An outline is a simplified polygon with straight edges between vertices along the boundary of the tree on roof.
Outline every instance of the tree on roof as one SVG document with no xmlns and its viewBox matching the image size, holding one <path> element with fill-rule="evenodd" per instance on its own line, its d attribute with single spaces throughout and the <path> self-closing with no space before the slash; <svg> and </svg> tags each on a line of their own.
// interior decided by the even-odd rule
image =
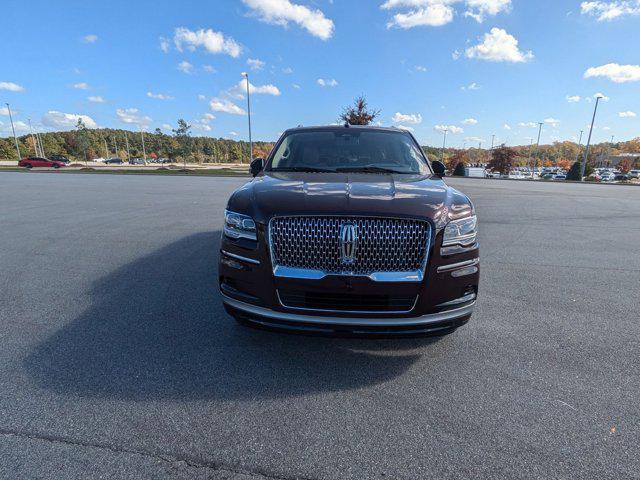
<svg viewBox="0 0 640 480">
<path fill-rule="evenodd" d="M 368 125 L 372 123 L 374 119 L 378 117 L 380 113 L 380 110 L 369 110 L 367 102 L 364 96 L 361 95 L 355 99 L 354 104 L 345 108 L 339 118 L 342 123 L 347 123 L 351 125 Z"/>
</svg>

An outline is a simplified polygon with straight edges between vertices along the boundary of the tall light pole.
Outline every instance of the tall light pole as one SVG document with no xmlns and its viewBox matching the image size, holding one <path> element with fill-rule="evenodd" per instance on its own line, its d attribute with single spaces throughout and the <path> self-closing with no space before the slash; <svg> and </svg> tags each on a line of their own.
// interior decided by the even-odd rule
<svg viewBox="0 0 640 480">
<path fill-rule="evenodd" d="M 126 132 L 125 133 L 125 138 L 127 154 L 127 160 L 130 164 L 130 153 L 129 149 L 128 136 Z"/>
<path fill-rule="evenodd" d="M 253 161 L 253 146 L 252 142 L 251 123 L 250 95 L 250 89 L 249 74 L 246 72 L 242 72 L 241 75 L 246 79 L 247 101 L 248 123 L 249 140 L 250 154 L 250 162 Z"/>
<path fill-rule="evenodd" d="M 17 139 L 13 122 L 12 115 L 9 103 L 4 103 L 6 104 L 9 116 L 15 143 L 16 148 L 18 155 L 18 162 L 21 158 L 21 157 L 18 140 Z"/>
<path fill-rule="evenodd" d="M 491 146 L 491 150 L 493 150 L 494 146 L 495 134 L 493 134 L 492 137 Z"/>
<path fill-rule="evenodd" d="M 596 97 L 596 102 L 588 137 L 587 143 L 583 160 L 581 167 L 581 181 L 583 181 L 585 174 L 586 165 L 588 158 L 590 148 L 590 144 L 596 115 L 599 101 L 602 97 Z"/>
<path fill-rule="evenodd" d="M 107 139 L 103 137 L 103 139 L 105 150 L 105 159 L 108 159 L 109 157 L 109 152 L 108 145 L 106 140 Z"/>
<path fill-rule="evenodd" d="M 448 129 L 445 128 L 443 131 L 444 137 L 443 141 L 443 145 L 441 155 L 441 162 L 445 163 L 444 162 L 444 152 L 446 145 L 446 138 L 448 130 Z"/>
<path fill-rule="evenodd" d="M 533 169 L 532 156 L 532 152 L 533 138 L 529 136 L 530 144 L 528 159 L 528 164 L 531 170 L 531 177 L 533 180 L 534 176 Z"/>
<path fill-rule="evenodd" d="M 29 117 L 28 121 L 30 132 L 32 142 L 34 149 L 34 154 L 37 158 L 39 155 L 38 146 L 34 136 L 31 121 Z"/>
<path fill-rule="evenodd" d="M 41 156 L 46 158 L 40 133 L 36 130 L 36 137 L 38 141 Z"/>
<path fill-rule="evenodd" d="M 539 131 L 537 139 L 536 148 L 536 154 L 538 154 L 539 147 L 541 135 L 542 126 L 544 125 L 544 122 L 539 122 Z M 534 171 L 537 170 L 537 158 L 536 160 L 534 156 L 533 162 L 532 179 L 534 178 Z"/>
<path fill-rule="evenodd" d="M 140 129 L 142 141 L 143 154 L 145 165 L 146 163 L 147 158 L 146 156 L 146 152 L 144 140 L 144 135 L 142 127 L 140 125 Z"/>
</svg>

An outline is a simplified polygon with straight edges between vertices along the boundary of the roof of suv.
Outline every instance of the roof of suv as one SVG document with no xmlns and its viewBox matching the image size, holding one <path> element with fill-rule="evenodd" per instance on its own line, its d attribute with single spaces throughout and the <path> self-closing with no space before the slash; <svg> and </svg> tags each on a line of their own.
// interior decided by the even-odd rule
<svg viewBox="0 0 640 480">
<path fill-rule="evenodd" d="M 388 127 L 365 125 L 351 125 L 347 126 L 343 125 L 326 125 L 324 126 L 320 125 L 318 126 L 300 126 L 292 128 L 287 129 L 284 133 L 288 133 L 300 131 L 307 131 L 330 130 L 346 130 L 351 129 L 375 131 L 383 131 L 405 133 L 411 133 L 407 130 L 394 127 Z"/>
</svg>

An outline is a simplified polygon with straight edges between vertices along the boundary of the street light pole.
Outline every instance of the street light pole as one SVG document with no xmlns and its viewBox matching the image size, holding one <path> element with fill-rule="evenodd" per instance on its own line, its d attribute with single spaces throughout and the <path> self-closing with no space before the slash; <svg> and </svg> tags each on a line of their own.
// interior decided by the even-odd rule
<svg viewBox="0 0 640 480">
<path fill-rule="evenodd" d="M 141 126 L 140 128 L 141 135 L 142 141 L 142 145 L 143 151 L 144 163 L 146 164 L 147 159 L 146 154 L 146 152 L 144 140 L 144 136 L 143 131 Z"/>
<path fill-rule="evenodd" d="M 538 153 L 540 140 L 542 127 L 544 123 L 545 122 L 539 122 L 539 131 L 537 139 L 536 148 L 536 154 Z M 532 170 L 532 180 L 534 177 L 534 171 L 537 170 L 537 159 L 534 157 L 533 161 L 534 167 Z"/>
<path fill-rule="evenodd" d="M 441 162 L 445 163 L 444 162 L 444 152 L 446 145 L 446 138 L 448 130 L 449 129 L 444 129 L 443 133 L 444 133 L 443 145 L 441 155 Z"/>
<path fill-rule="evenodd" d="M 596 115 L 599 101 L 602 97 L 598 96 L 596 99 L 596 103 L 594 109 L 594 111 L 590 128 L 587 143 L 583 160 L 581 167 L 581 180 L 582 182 L 585 175 L 586 165 L 588 158 L 590 148 L 590 144 Z"/>
<path fill-rule="evenodd" d="M 493 150 L 494 146 L 495 134 L 493 134 L 492 137 L 491 146 L 491 150 Z"/>
<path fill-rule="evenodd" d="M 130 153 L 128 140 L 128 136 L 126 132 L 125 133 L 125 138 L 127 154 L 127 160 L 130 164 Z"/>
<path fill-rule="evenodd" d="M 28 121 L 31 137 L 32 142 L 34 149 L 34 154 L 37 158 L 39 155 L 38 146 L 34 137 L 33 132 L 32 126 L 30 118 L 29 117 Z"/>
<path fill-rule="evenodd" d="M 6 103 L 7 108 L 10 119 L 10 121 L 14 138 L 16 148 L 18 155 L 18 161 L 20 161 L 21 157 L 18 140 L 16 135 L 12 117 L 12 115 L 9 103 Z"/>
<path fill-rule="evenodd" d="M 246 72 L 242 72 L 241 75 L 246 79 L 247 101 L 248 123 L 249 140 L 250 154 L 250 162 L 253 161 L 253 146 L 252 142 L 251 123 L 250 95 L 250 89 L 249 74 Z"/>
</svg>

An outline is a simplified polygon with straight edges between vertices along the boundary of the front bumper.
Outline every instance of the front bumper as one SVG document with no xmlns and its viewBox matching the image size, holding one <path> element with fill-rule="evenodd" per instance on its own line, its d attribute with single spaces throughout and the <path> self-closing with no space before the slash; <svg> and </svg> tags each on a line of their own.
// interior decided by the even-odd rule
<svg viewBox="0 0 640 480">
<path fill-rule="evenodd" d="M 373 318 L 363 317 L 337 317 L 275 311 L 268 308 L 243 302 L 222 294 L 222 298 L 227 312 L 239 319 L 251 324 L 268 328 L 326 333 L 379 334 L 439 334 L 448 332 L 465 324 L 472 314 L 475 302 L 447 311 L 422 315 L 417 317 L 377 317 Z"/>
</svg>

